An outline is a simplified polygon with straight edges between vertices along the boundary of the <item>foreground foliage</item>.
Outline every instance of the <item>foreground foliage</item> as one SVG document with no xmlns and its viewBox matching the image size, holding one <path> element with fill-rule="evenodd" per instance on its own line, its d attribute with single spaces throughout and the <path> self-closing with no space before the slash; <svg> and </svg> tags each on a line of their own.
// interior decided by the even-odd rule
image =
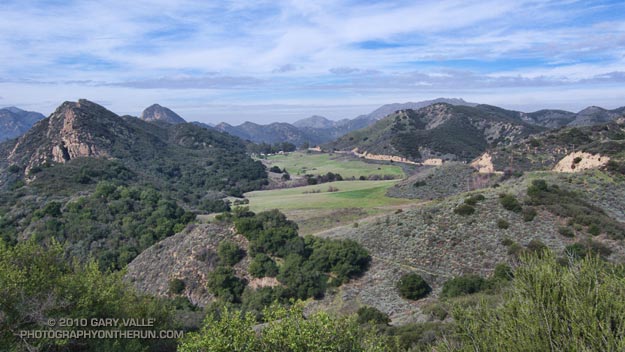
<svg viewBox="0 0 625 352">
<path fill-rule="evenodd" d="M 155 319 L 154 330 L 169 329 L 173 328 L 171 306 L 150 297 L 140 296 L 121 280 L 121 273 L 102 273 L 96 263 L 92 261 L 86 264 L 71 263 L 64 254 L 64 249 L 57 243 L 52 243 L 49 249 L 44 248 L 31 241 L 20 243 L 13 247 L 9 247 L 0 241 L 0 349 L 4 351 L 144 351 L 156 350 L 165 351 L 173 350 L 174 340 L 99 339 L 22 339 L 15 335 L 22 330 L 45 330 L 50 329 L 49 321 L 53 320 L 57 322 L 62 318 L 74 319 L 109 318 Z M 58 330 L 83 330 L 88 328 L 82 327 L 63 327 L 56 324 Z M 125 329 L 122 327 L 115 327 L 112 329 Z"/>
<path fill-rule="evenodd" d="M 568 265 L 561 265 L 552 253 L 545 252 L 540 256 L 524 256 L 524 264 L 516 270 L 510 291 L 505 294 L 504 304 L 494 307 L 484 304 L 471 308 L 456 308 L 454 313 L 458 335 L 449 338 L 438 350 L 444 351 L 625 351 L 625 270 L 622 265 L 616 265 L 606 262 L 595 256 L 589 256 Z"/>
<path fill-rule="evenodd" d="M 256 320 L 252 314 L 224 308 L 219 315 L 213 314 L 207 317 L 200 332 L 187 334 L 181 342 L 178 350 L 182 352 L 200 351 L 213 352 L 247 351 L 251 352 L 258 351 L 311 352 L 320 351 L 388 351 L 392 340 L 377 335 L 374 330 L 360 326 L 354 316 L 346 317 L 334 317 L 324 312 L 315 313 L 304 318 L 302 303 L 298 303 L 288 308 L 274 305 L 264 311 L 267 323 L 255 329 Z"/>
</svg>

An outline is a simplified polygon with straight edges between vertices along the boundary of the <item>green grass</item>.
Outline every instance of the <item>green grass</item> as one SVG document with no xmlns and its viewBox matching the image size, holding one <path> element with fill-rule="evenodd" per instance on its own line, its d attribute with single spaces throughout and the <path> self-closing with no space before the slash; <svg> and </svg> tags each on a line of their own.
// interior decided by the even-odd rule
<svg viewBox="0 0 625 352">
<path fill-rule="evenodd" d="M 383 181 L 342 181 L 294 188 L 251 192 L 244 194 L 250 201 L 249 208 L 255 212 L 273 209 L 287 210 L 296 209 L 332 209 L 355 208 L 371 208 L 406 204 L 412 202 L 404 199 L 390 198 L 385 195 L 387 189 L 395 184 L 399 180 L 387 180 Z M 336 192 L 326 192 L 330 186 L 340 189 Z M 321 193 L 308 193 L 316 190 L 320 189 Z"/>
<path fill-rule="evenodd" d="M 281 168 L 286 168 L 291 175 L 318 174 L 325 174 L 329 172 L 338 173 L 344 178 L 377 175 L 392 175 L 397 178 L 401 178 L 405 175 L 401 166 L 369 163 L 351 156 L 338 154 L 293 152 L 286 155 L 274 155 L 267 158 L 271 165 L 275 165 Z"/>
</svg>

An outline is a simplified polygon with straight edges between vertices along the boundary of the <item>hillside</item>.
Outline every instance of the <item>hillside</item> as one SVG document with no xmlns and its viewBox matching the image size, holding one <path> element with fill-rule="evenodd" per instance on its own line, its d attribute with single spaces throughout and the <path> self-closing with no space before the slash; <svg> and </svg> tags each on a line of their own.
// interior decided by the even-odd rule
<svg viewBox="0 0 625 352">
<path fill-rule="evenodd" d="M 272 123 L 268 125 L 262 125 L 251 122 L 246 122 L 238 126 L 234 126 L 222 122 L 214 127 L 216 130 L 228 133 L 239 138 L 257 143 L 264 143 L 273 144 L 285 142 L 292 143 L 299 146 L 305 143 L 315 144 L 319 142 L 319 137 L 309 134 L 288 123 Z"/>
<path fill-rule="evenodd" d="M 361 305 L 372 306 L 390 315 L 393 322 L 398 324 L 413 321 L 425 321 L 431 319 L 424 309 L 439 297 L 444 283 L 451 278 L 468 274 L 476 274 L 486 278 L 500 262 L 515 266 L 521 252 L 545 246 L 562 256 L 567 245 L 590 246 L 616 263 L 625 261 L 625 224 L 622 211 L 625 207 L 622 180 L 607 178 L 603 175 L 590 173 L 570 177 L 562 174 L 535 174 L 505 182 L 495 188 L 488 188 L 470 193 L 484 195 L 484 200 L 465 201 L 469 195 L 447 197 L 438 202 L 394 214 L 361 221 L 358 227 L 346 226 L 322 232 L 317 235 L 327 238 L 355 240 L 369 250 L 373 259 L 371 269 L 361 278 L 349 283 L 319 304 L 317 308 L 354 312 Z M 401 298 L 395 289 L 396 282 L 404 273 L 417 272 L 433 287 L 433 296 L 416 302 Z M 517 199 L 522 210 L 506 210 L 499 194 L 509 194 Z M 587 215 L 606 222 L 598 232 L 590 226 L 579 223 Z M 538 196 L 531 186 L 536 179 L 545 179 L 549 189 Z M 543 198 L 549 192 L 557 192 L 558 204 L 550 203 Z M 473 213 L 460 213 L 455 210 L 462 205 L 473 204 Z M 609 234 L 602 229 L 615 226 L 617 231 Z M 563 213 L 558 207 L 577 210 Z M 606 198 L 618 203 L 608 204 Z M 620 220 L 615 216 L 620 212 Z M 617 194 L 611 195 L 618 188 Z"/>
<path fill-rule="evenodd" d="M 27 111 L 14 107 L 9 107 L 7 108 L 0 109 L 0 142 L 10 139 L 19 137 L 34 125 L 38 121 L 46 117 L 38 112 Z"/>
<path fill-rule="evenodd" d="M 173 124 L 185 123 L 186 121 L 181 117 L 173 111 L 168 108 L 162 106 L 158 104 L 153 104 L 145 109 L 142 113 L 140 117 L 141 119 L 149 122 L 153 122 L 157 121 L 162 122 Z"/>
<path fill-rule="evenodd" d="M 0 236 L 9 243 L 31 238 L 39 242 L 47 242 L 54 238 L 68 242 L 68 251 L 77 258 L 84 259 L 91 255 L 98 259 L 104 268 L 111 266 L 121 268 L 136 255 L 153 243 L 178 232 L 195 217 L 194 211 L 212 212 L 226 210 L 228 206 L 222 199 L 228 195 L 240 195 L 244 192 L 256 189 L 267 182 L 264 165 L 247 157 L 245 144 L 235 137 L 189 124 L 153 124 L 134 117 L 119 116 L 101 106 L 86 100 L 75 102 L 64 102 L 53 114 L 37 123 L 21 138 L 0 144 L 0 185 L 2 192 L 0 199 Z"/>
<path fill-rule="evenodd" d="M 447 160 L 470 160 L 483 152 L 490 146 L 509 144 L 531 134 L 541 131 L 541 128 L 528 124 L 515 117 L 515 112 L 485 105 L 472 106 L 456 106 L 443 103 L 439 103 L 417 110 L 401 110 L 386 117 L 367 128 L 352 132 L 323 147 L 328 149 L 348 151 L 358 148 L 358 151 L 376 154 L 398 156 L 417 161 L 433 158 L 439 158 Z"/>
<path fill-rule="evenodd" d="M 503 148 L 494 148 L 488 151 L 495 169 L 502 171 L 507 169 L 524 171 L 531 170 L 551 170 L 565 157 L 571 155 L 571 159 L 580 158 L 573 163 L 574 159 L 569 163 L 570 171 L 584 170 L 586 161 L 596 157 L 597 166 L 603 166 L 619 173 L 625 173 L 625 118 L 620 118 L 606 124 L 576 127 L 567 127 L 532 136 L 519 141 L 513 145 Z M 572 153 L 577 153 L 574 157 Z"/>
</svg>

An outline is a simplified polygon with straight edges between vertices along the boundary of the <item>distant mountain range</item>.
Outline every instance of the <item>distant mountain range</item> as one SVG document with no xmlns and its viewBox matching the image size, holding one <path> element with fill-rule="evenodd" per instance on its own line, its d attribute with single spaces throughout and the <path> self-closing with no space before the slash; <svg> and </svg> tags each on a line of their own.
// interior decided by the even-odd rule
<svg viewBox="0 0 625 352">
<path fill-rule="evenodd" d="M 368 114 L 359 116 L 353 119 L 344 119 L 337 121 L 333 121 L 321 116 L 316 115 L 291 123 L 273 123 L 264 125 L 248 122 L 235 126 L 225 123 L 217 124 L 215 128 L 246 140 L 258 143 L 264 142 L 272 144 L 280 142 L 290 142 L 299 146 L 304 143 L 315 145 L 326 143 L 334 140 L 347 133 L 367 127 L 389 114 L 402 109 L 416 109 L 436 103 L 446 103 L 454 105 L 473 106 L 477 104 L 467 102 L 461 99 L 438 98 L 433 100 L 419 102 L 397 103 L 384 105 Z"/>
<path fill-rule="evenodd" d="M 23 110 L 16 107 L 8 107 L 6 108 L 0 109 L 0 142 L 10 139 L 19 137 L 21 135 L 31 128 L 34 123 L 46 117 L 41 113 Z"/>
</svg>

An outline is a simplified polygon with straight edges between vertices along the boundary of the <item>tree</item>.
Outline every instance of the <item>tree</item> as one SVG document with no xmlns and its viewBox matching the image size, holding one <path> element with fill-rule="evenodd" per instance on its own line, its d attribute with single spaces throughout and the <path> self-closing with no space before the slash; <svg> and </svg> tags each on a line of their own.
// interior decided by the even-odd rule
<svg viewBox="0 0 625 352">
<path fill-rule="evenodd" d="M 241 249 L 233 242 L 228 240 L 224 240 L 219 243 L 217 250 L 218 255 L 221 265 L 232 266 L 236 264 L 245 256 L 245 252 Z"/>
<path fill-rule="evenodd" d="M 218 266 L 214 271 L 208 274 L 207 281 L 207 286 L 210 292 L 225 302 L 240 302 L 241 295 L 246 285 L 245 281 L 235 276 L 233 269 L 230 267 Z"/>
<path fill-rule="evenodd" d="M 248 270 L 250 274 L 254 277 L 263 277 L 267 276 L 270 277 L 275 277 L 278 273 L 278 267 L 274 261 L 270 257 L 263 253 L 258 253 L 254 258 L 250 264 Z"/>
<path fill-rule="evenodd" d="M 419 275 L 415 273 L 409 273 L 411 274 L 406 274 L 401 277 L 397 284 L 397 288 L 401 296 L 407 299 L 413 300 L 417 300 L 426 297 L 432 290 L 425 280 Z"/>
</svg>

